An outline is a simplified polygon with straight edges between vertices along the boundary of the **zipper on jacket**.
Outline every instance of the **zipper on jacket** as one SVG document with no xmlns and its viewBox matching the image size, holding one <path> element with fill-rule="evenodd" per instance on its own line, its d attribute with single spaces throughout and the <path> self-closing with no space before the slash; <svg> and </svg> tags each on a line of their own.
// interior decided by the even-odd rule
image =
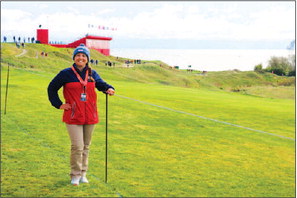
<svg viewBox="0 0 297 198">
<path fill-rule="evenodd" d="M 84 102 L 85 104 L 85 110 L 84 108 L 85 112 L 85 122 L 84 123 L 88 122 L 87 121 L 87 106 L 86 102 Z"/>
</svg>

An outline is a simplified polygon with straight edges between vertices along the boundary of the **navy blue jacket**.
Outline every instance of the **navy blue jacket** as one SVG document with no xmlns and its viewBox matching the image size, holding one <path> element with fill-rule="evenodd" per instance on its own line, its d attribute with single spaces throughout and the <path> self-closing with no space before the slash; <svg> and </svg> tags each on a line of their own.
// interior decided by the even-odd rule
<svg viewBox="0 0 297 198">
<path fill-rule="evenodd" d="M 70 67 L 63 70 L 58 73 L 53 79 L 50 83 L 48 87 L 48 96 L 49 100 L 53 106 L 59 109 L 60 107 L 63 103 L 60 99 L 58 94 L 58 90 L 67 83 L 74 82 L 79 82 L 78 78 L 77 77 Z M 110 88 L 114 89 L 114 87 L 108 84 L 103 80 L 101 78 L 98 73 L 94 70 L 92 68 L 92 76 L 95 81 L 95 87 L 100 91 L 104 92 L 108 90 Z M 77 72 L 81 77 L 84 80 L 86 72 L 88 67 L 86 66 L 82 71 L 78 70 L 75 64 L 73 64 L 73 65 Z"/>
</svg>

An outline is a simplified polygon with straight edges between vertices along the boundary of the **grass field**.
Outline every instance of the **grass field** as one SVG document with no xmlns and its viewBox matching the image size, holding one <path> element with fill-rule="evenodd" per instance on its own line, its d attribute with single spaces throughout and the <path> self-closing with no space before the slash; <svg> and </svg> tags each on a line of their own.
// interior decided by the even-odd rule
<svg viewBox="0 0 297 198">
<path fill-rule="evenodd" d="M 61 121 L 62 112 L 51 107 L 48 101 L 46 89 L 49 82 L 54 75 L 50 73 L 11 68 L 7 114 L 3 115 L 3 104 L 1 109 L 2 123 L 2 167 L 1 174 L 2 184 L 1 189 L 3 197 L 160 197 L 293 197 L 295 193 L 295 141 L 243 129 L 159 108 L 116 96 L 110 97 L 109 164 L 108 184 L 104 183 L 104 151 L 105 96 L 99 93 L 99 98 L 101 121 L 97 126 L 92 142 L 90 157 L 89 183 L 75 188 L 69 184 L 69 154 L 70 142 L 64 125 Z M 288 137 L 295 138 L 295 129 L 294 100 L 264 98 L 219 91 L 210 91 L 205 89 L 185 88 L 153 84 L 135 83 L 106 79 L 117 88 L 117 94 L 154 104 L 248 127 Z M 4 104 L 6 77 L 6 69 L 2 66 L 1 103 Z"/>
<path fill-rule="evenodd" d="M 104 184 L 105 156 L 105 94 L 98 93 L 99 114 L 101 121 L 96 127 L 91 146 L 88 177 L 90 184 L 82 184 L 76 187 L 70 185 L 69 168 L 70 142 L 65 125 L 61 121 L 63 112 L 51 106 L 47 98 L 47 86 L 57 72 L 71 64 L 71 49 L 60 49 L 42 45 L 27 44 L 27 53 L 22 56 L 15 57 L 24 50 L 15 48 L 13 44 L 1 44 L 1 197 L 295 197 L 295 167 L 295 78 L 281 77 L 264 73 L 227 71 L 223 72 L 210 72 L 205 76 L 159 67 L 160 61 L 149 61 L 145 64 L 129 68 L 109 68 L 104 66 L 104 61 L 114 61 L 119 67 L 126 58 L 105 57 L 91 50 L 91 57 L 100 60 L 100 65 L 94 67 L 106 81 L 116 88 L 116 96 L 109 97 L 109 166 L 108 183 Z M 10 71 L 7 112 L 4 116 L 4 109 L 7 63 L 15 65 Z M 50 53 L 47 58 L 35 57 L 41 50 Z"/>
</svg>

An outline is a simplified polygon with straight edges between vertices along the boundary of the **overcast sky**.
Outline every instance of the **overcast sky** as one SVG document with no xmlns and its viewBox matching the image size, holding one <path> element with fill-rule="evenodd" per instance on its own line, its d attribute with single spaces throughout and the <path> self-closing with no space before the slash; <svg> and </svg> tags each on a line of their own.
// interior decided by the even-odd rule
<svg viewBox="0 0 297 198">
<path fill-rule="evenodd" d="M 40 24 L 45 28 L 49 28 L 49 41 L 62 41 L 66 43 L 72 42 L 88 33 L 98 35 L 113 37 L 112 46 L 119 48 L 219 48 L 225 47 L 236 48 L 286 48 L 295 37 L 295 1 L 265 1 L 261 2 L 255 1 L 161 1 L 89 1 L 30 1 L 1 1 L 1 29 L 2 41 L 4 36 L 8 36 L 8 40 L 12 40 L 12 36 L 31 37 L 36 37 L 36 30 Z M 110 30 L 102 30 L 97 27 L 107 26 Z M 94 25 L 91 29 L 89 25 Z"/>
</svg>

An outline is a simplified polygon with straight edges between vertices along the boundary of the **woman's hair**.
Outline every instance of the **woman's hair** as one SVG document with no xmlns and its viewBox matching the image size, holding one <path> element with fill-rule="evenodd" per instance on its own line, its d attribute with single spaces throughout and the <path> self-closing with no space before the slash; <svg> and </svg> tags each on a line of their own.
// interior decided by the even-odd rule
<svg viewBox="0 0 297 198">
<path fill-rule="evenodd" d="M 94 78 L 92 76 L 92 68 L 88 65 L 87 64 L 88 70 L 88 82 L 95 82 Z"/>
</svg>

